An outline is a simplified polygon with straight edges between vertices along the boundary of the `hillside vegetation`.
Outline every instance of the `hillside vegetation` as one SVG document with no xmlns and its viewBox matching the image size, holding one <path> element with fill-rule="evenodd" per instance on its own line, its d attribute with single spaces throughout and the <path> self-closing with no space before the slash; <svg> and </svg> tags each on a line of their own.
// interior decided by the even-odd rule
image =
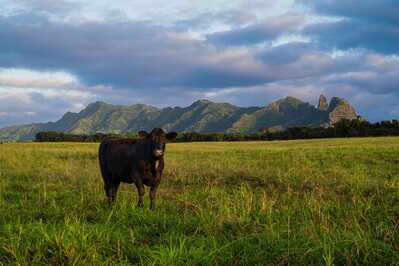
<svg viewBox="0 0 399 266">
<path fill-rule="evenodd" d="M 208 133 L 206 132 L 253 133 L 266 128 L 285 128 L 291 126 L 310 126 L 331 125 L 342 119 L 357 119 L 357 114 L 347 101 L 336 97 L 332 98 L 328 109 L 316 107 L 293 97 L 286 98 L 276 101 L 267 106 L 245 108 L 232 105 L 228 103 L 217 103 L 206 100 L 199 100 L 187 107 L 177 107 L 157 108 L 152 106 L 140 104 L 129 106 L 113 105 L 102 102 L 91 103 L 84 109 L 78 113 L 67 112 L 60 120 L 54 122 L 17 126 L 0 129 L 0 139 L 32 140 L 35 134 L 42 131 L 55 131 L 73 134 L 115 133 L 117 134 L 131 132 L 137 133 L 140 129 L 150 131 L 155 127 L 160 127 L 167 131 Z"/>
<path fill-rule="evenodd" d="M 133 185 L 123 184 L 113 207 L 107 208 L 97 161 L 98 144 L 58 143 L 0 144 L 0 265 L 204 265 L 397 265 L 399 258 L 399 138 L 363 138 L 359 139 L 308 140 L 279 142 L 191 143 L 171 144 L 167 145 L 165 173 L 158 193 L 158 208 L 153 211 L 149 210 L 148 190 L 146 196 L 144 209 L 136 208 L 136 190 Z"/>
</svg>

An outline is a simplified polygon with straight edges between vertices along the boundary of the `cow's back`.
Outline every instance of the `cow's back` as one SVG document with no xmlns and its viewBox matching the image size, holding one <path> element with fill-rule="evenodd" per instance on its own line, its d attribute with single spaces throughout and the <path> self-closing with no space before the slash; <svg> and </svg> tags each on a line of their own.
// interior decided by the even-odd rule
<svg viewBox="0 0 399 266">
<path fill-rule="evenodd" d="M 123 139 L 107 139 L 102 141 L 99 148 L 99 161 L 102 175 L 105 180 L 109 180 L 112 178 L 122 178 L 129 174 L 129 165 L 131 168 L 132 162 L 129 161 L 129 151 L 136 142 L 135 140 Z"/>
</svg>

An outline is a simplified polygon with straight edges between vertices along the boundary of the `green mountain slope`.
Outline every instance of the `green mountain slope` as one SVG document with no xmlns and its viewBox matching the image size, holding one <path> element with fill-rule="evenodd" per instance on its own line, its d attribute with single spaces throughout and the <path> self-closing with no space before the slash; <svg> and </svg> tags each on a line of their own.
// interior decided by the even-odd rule
<svg viewBox="0 0 399 266">
<path fill-rule="evenodd" d="M 255 132 L 262 129 L 274 127 L 281 128 L 285 128 L 289 126 L 294 126 L 298 125 L 307 126 L 318 126 L 328 122 L 328 113 L 318 109 L 311 105 L 303 102 L 293 97 L 288 97 L 272 103 L 265 107 L 260 109 L 254 113 L 242 116 L 238 121 L 233 124 L 231 131 L 236 132 Z"/>
<path fill-rule="evenodd" d="M 36 133 L 42 131 L 59 131 L 77 134 L 92 134 L 97 132 L 108 133 L 136 132 L 140 130 L 150 130 L 155 127 L 160 127 L 168 131 L 187 132 L 191 131 L 200 132 L 255 132 L 267 128 L 284 128 L 290 126 L 315 126 L 332 124 L 343 118 L 353 119 L 357 117 L 355 109 L 345 100 L 334 97 L 329 104 L 324 103 L 321 109 L 293 97 L 288 97 L 272 103 L 264 107 L 251 107 L 245 108 L 232 105 L 228 103 L 217 103 L 206 100 L 199 100 L 186 107 L 175 107 L 159 108 L 142 104 L 137 104 L 129 106 L 115 105 L 99 102 L 92 103 L 78 113 L 67 112 L 60 120 L 53 122 L 16 126 L 0 129 L 0 139 L 28 140 L 33 139 Z M 325 101 L 325 97 L 321 96 L 320 100 Z"/>
</svg>

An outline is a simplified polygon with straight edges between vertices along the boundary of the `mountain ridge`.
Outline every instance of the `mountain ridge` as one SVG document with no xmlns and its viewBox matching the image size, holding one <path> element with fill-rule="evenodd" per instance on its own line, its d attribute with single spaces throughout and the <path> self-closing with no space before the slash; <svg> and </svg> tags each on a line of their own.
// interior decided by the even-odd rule
<svg viewBox="0 0 399 266">
<path fill-rule="evenodd" d="M 35 134 L 41 131 L 58 131 L 75 134 L 114 133 L 136 132 L 140 130 L 150 130 L 155 127 L 160 127 L 167 131 L 188 132 L 226 132 L 230 133 L 239 132 L 245 133 L 252 132 L 257 132 L 266 128 L 285 128 L 291 126 L 329 126 L 344 118 L 349 119 L 356 119 L 358 116 L 355 109 L 343 98 L 333 97 L 328 104 L 325 97 L 321 95 L 317 107 L 291 96 L 277 100 L 265 106 L 257 107 L 241 107 L 228 103 L 213 102 L 205 99 L 200 99 L 185 107 L 180 106 L 160 108 L 146 104 L 120 105 L 109 104 L 101 101 L 91 103 L 79 112 L 67 112 L 56 122 L 38 123 L 7 127 L 0 129 L 0 139 L 7 140 L 29 140 L 34 139 Z"/>
</svg>

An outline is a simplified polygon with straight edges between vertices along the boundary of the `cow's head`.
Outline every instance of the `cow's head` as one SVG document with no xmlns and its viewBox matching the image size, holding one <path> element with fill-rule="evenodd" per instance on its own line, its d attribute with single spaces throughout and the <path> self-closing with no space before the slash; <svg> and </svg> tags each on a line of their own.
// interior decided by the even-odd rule
<svg viewBox="0 0 399 266">
<path fill-rule="evenodd" d="M 176 138 L 177 134 L 176 132 L 172 132 L 166 133 L 160 128 L 155 128 L 150 132 L 152 133 L 148 133 L 145 131 L 140 131 L 139 134 L 139 138 L 142 139 L 146 139 L 150 141 L 151 143 L 152 151 L 153 155 L 157 158 L 162 157 L 165 151 L 165 145 L 168 140 L 172 140 Z"/>
</svg>

